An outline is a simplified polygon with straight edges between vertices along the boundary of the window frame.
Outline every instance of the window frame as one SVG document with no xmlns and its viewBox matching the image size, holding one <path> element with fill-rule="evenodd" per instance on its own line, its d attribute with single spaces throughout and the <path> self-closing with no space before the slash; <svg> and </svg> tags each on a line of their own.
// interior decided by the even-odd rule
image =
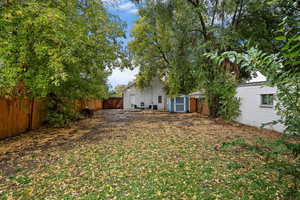
<svg viewBox="0 0 300 200">
<path fill-rule="evenodd" d="M 162 96 L 160 94 L 158 97 L 158 103 L 160 103 L 158 104 L 163 103 Z"/>
<path fill-rule="evenodd" d="M 260 97 L 260 106 L 263 107 L 268 107 L 272 108 L 274 105 L 274 94 L 261 94 Z M 266 98 L 268 99 L 265 99 Z"/>
</svg>

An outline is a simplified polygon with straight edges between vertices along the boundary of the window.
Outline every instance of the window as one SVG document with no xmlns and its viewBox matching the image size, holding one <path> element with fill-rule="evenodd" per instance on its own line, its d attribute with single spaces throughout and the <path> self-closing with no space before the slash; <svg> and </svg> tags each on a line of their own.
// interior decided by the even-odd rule
<svg viewBox="0 0 300 200">
<path fill-rule="evenodd" d="M 262 94 L 261 97 L 261 105 L 264 106 L 273 106 L 273 101 L 274 99 L 273 94 Z"/>
<path fill-rule="evenodd" d="M 175 100 L 176 104 L 184 104 L 184 98 L 182 97 L 176 97 Z"/>
<path fill-rule="evenodd" d="M 158 103 L 162 103 L 162 96 L 158 96 Z"/>
</svg>

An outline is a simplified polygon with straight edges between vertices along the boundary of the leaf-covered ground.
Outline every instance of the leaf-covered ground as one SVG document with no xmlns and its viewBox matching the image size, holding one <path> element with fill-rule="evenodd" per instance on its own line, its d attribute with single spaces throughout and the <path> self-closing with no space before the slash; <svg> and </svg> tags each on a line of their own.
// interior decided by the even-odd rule
<svg viewBox="0 0 300 200">
<path fill-rule="evenodd" d="M 141 112 L 126 112 L 118 110 L 105 110 L 97 113 L 93 119 L 86 119 L 64 129 L 41 129 L 12 138 L 0 141 L 0 199 L 260 199 L 284 199 L 283 195 L 291 183 L 288 178 L 278 181 L 278 173 L 266 166 L 266 159 L 245 146 L 241 145 L 225 145 L 244 141 L 255 146 L 258 137 L 270 140 L 275 140 L 280 136 L 275 133 L 236 124 L 227 124 L 214 121 L 196 114 L 180 114 Z M 288 161 L 288 157 L 283 155 L 280 159 Z"/>
</svg>

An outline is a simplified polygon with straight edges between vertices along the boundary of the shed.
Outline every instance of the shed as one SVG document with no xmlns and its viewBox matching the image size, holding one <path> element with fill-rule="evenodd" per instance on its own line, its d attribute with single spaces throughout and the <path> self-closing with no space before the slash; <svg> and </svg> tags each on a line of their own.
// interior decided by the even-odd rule
<svg viewBox="0 0 300 200">
<path fill-rule="evenodd" d="M 189 96 L 183 96 L 185 95 L 181 96 L 180 96 L 172 98 L 168 98 L 168 111 L 171 112 L 189 112 Z"/>
</svg>

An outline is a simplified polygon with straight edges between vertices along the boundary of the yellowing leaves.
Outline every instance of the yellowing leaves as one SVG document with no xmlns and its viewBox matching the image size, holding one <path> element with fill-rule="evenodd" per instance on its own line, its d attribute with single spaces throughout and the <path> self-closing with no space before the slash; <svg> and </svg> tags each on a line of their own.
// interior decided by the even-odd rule
<svg viewBox="0 0 300 200">
<path fill-rule="evenodd" d="M 16 13 L 16 15 L 22 15 L 24 13 L 20 10 L 17 10 Z"/>
<path fill-rule="evenodd" d="M 11 13 L 5 13 L 4 16 L 5 19 L 11 19 L 13 17 Z"/>
</svg>

